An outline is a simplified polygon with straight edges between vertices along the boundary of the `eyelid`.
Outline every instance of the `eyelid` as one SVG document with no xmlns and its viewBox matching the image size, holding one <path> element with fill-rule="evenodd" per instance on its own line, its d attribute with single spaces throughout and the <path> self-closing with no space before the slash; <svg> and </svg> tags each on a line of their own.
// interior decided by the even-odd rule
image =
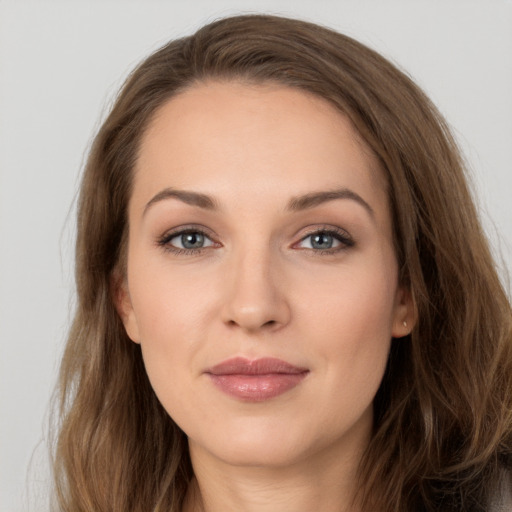
<svg viewBox="0 0 512 512">
<path fill-rule="evenodd" d="M 204 226 L 190 224 L 192 225 L 182 225 L 168 230 L 161 236 L 157 237 L 156 244 L 164 250 L 179 255 L 181 254 L 196 255 L 211 248 L 217 248 L 222 245 L 214 238 L 216 238 L 212 231 Z M 182 248 L 171 245 L 170 241 L 174 238 L 189 233 L 197 233 L 202 235 L 213 243 L 205 247 L 195 248 Z"/>
<path fill-rule="evenodd" d="M 299 240 L 291 246 L 300 250 L 306 250 L 311 251 L 317 254 L 330 254 L 345 250 L 346 249 L 355 245 L 355 242 L 352 236 L 345 230 L 337 226 L 329 225 L 323 225 L 319 226 L 310 227 L 306 232 L 302 234 Z M 309 237 L 321 233 L 330 235 L 340 242 L 338 246 L 326 249 L 302 248 L 296 246 Z"/>
</svg>

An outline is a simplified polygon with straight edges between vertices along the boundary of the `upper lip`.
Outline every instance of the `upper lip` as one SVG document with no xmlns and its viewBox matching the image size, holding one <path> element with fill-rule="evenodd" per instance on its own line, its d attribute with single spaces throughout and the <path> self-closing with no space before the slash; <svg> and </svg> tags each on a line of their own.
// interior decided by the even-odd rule
<svg viewBox="0 0 512 512">
<path fill-rule="evenodd" d="M 208 369 L 206 372 L 213 375 L 254 375 L 277 374 L 298 374 L 308 372 L 307 368 L 299 367 L 293 365 L 285 361 L 275 358 L 263 358 L 251 360 L 241 357 L 236 357 L 224 361 Z"/>
</svg>

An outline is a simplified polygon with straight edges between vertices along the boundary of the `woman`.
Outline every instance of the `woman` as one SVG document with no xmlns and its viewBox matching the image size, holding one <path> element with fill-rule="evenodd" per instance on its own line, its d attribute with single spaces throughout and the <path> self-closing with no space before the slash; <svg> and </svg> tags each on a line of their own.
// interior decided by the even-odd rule
<svg viewBox="0 0 512 512">
<path fill-rule="evenodd" d="M 412 81 L 373 51 L 347 37 L 310 23 L 269 16 L 241 16 L 213 22 L 192 36 L 172 42 L 148 58 L 130 76 L 94 142 L 84 174 L 79 204 L 76 271 L 78 306 L 61 368 L 61 424 L 55 458 L 56 497 L 61 510 L 197 511 L 201 510 L 450 511 L 506 510 L 512 442 L 512 339 L 510 305 L 500 283 L 467 186 L 459 154 L 441 116 Z"/>
</svg>

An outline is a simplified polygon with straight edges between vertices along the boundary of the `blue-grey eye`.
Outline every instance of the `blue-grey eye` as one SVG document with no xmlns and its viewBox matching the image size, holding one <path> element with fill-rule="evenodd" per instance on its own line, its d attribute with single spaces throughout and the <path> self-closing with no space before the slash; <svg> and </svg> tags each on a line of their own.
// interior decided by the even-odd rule
<svg viewBox="0 0 512 512">
<path fill-rule="evenodd" d="M 203 247 L 204 241 L 204 235 L 197 233 L 187 233 L 181 235 L 181 242 L 184 248 L 190 249 Z"/>
<path fill-rule="evenodd" d="M 333 247 L 333 245 L 336 241 L 332 235 L 325 233 L 317 233 L 310 236 L 311 242 L 311 247 L 314 249 L 329 249 Z"/>
<path fill-rule="evenodd" d="M 207 236 L 200 232 L 194 231 L 185 232 L 179 233 L 168 241 L 169 244 L 177 248 L 182 249 L 199 249 L 213 245 L 213 243 Z"/>
<path fill-rule="evenodd" d="M 303 238 L 297 246 L 304 249 L 311 249 L 320 251 L 334 249 L 338 248 L 341 249 L 346 246 L 353 246 L 353 241 L 348 236 L 328 231 L 318 231 Z"/>
</svg>

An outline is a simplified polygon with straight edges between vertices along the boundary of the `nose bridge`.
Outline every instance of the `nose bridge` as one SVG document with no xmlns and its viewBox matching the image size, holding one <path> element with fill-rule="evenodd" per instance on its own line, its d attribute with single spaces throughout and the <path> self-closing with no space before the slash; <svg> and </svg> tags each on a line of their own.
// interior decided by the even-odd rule
<svg viewBox="0 0 512 512">
<path fill-rule="evenodd" d="M 224 315 L 224 320 L 231 325 L 236 325 L 246 330 L 252 331 L 264 328 L 275 328 L 288 322 L 290 314 L 289 308 L 282 284 L 282 276 L 279 271 L 279 256 L 269 245 L 247 240 L 235 248 L 228 264 L 229 282 L 229 292 L 225 302 Z"/>
</svg>

